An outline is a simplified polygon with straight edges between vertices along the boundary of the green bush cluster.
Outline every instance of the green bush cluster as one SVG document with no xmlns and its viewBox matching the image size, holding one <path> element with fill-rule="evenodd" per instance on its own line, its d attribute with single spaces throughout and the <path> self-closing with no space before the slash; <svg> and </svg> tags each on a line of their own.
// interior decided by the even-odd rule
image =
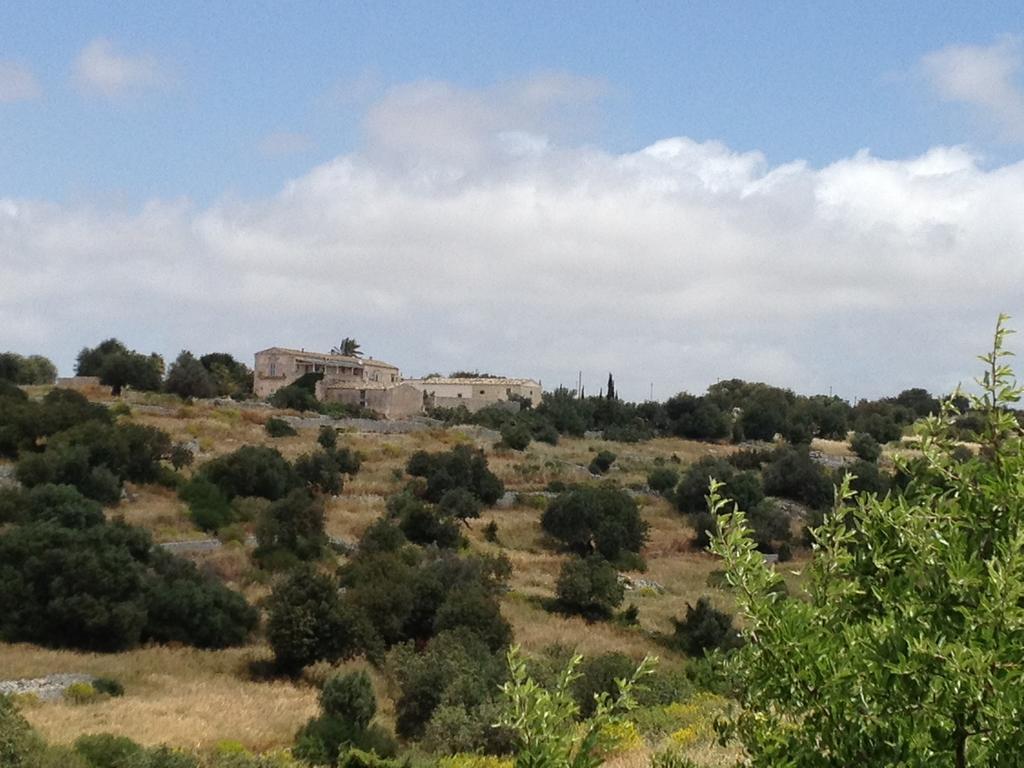
<svg viewBox="0 0 1024 768">
<path fill-rule="evenodd" d="M 0 354 L 0 379 L 17 385 L 28 385 L 51 384 L 55 381 L 57 374 L 56 366 L 46 357 L 39 355 L 24 356 L 17 353 L 8 351 Z"/>
</svg>

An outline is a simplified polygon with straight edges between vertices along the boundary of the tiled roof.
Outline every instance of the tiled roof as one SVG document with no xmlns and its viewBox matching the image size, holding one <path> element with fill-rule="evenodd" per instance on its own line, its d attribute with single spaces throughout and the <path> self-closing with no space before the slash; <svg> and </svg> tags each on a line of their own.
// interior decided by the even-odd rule
<svg viewBox="0 0 1024 768">
<path fill-rule="evenodd" d="M 280 347 L 272 347 L 255 353 L 260 354 L 270 352 L 276 352 L 294 355 L 300 357 L 328 362 L 348 363 L 352 365 L 369 366 L 399 370 L 397 366 L 375 359 L 334 354 Z"/>
</svg>

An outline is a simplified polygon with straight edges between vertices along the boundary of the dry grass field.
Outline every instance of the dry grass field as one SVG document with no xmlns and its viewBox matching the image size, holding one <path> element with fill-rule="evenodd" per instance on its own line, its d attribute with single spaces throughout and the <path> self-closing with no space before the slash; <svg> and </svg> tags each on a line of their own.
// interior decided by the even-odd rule
<svg viewBox="0 0 1024 768">
<path fill-rule="evenodd" d="M 26 716 L 48 739 L 66 743 L 85 733 L 104 731 L 127 735 L 143 743 L 206 749 L 225 739 L 236 739 L 253 750 L 289 746 L 298 727 L 316 711 L 316 688 L 306 681 L 268 683 L 251 679 L 248 662 L 268 656 L 269 650 L 259 645 L 219 652 L 172 648 L 147 648 L 115 655 L 49 651 L 26 645 L 0 645 L 0 678 L 35 677 L 58 672 L 76 672 L 115 677 L 125 685 L 126 696 L 85 705 L 37 703 L 27 707 Z M 523 496 L 509 509 L 488 509 L 466 532 L 471 549 L 506 554 L 513 566 L 513 577 L 502 610 L 514 628 L 516 640 L 532 652 L 556 643 L 589 654 L 617 650 L 639 659 L 650 653 L 671 664 L 683 658 L 659 640 L 673 630 L 672 620 L 704 594 L 721 608 L 733 608 L 730 596 L 711 584 L 718 565 L 712 556 L 691 550 L 692 531 L 667 500 L 642 493 L 637 499 L 650 529 L 646 572 L 630 574 L 660 586 L 627 590 L 626 602 L 639 608 L 639 626 L 629 627 L 611 622 L 594 624 L 548 612 L 542 605 L 552 596 L 564 555 L 543 535 L 538 522 L 546 500 L 541 496 Z M 346 483 L 343 493 L 325 503 L 327 533 L 353 541 L 384 511 L 386 497 L 405 486 L 404 464 L 415 450 L 439 451 L 467 441 L 486 447 L 490 465 L 511 491 L 526 494 L 544 490 L 553 479 L 568 482 L 592 479 L 585 467 L 599 450 L 610 450 L 618 457 L 607 477 L 626 487 L 641 488 L 656 461 L 684 465 L 705 454 L 727 455 L 733 447 L 667 438 L 632 444 L 564 438 L 557 447 L 535 442 L 522 452 L 499 448 L 456 428 L 401 434 L 340 433 L 339 443 L 361 452 L 362 470 Z M 195 441 L 200 450 L 196 465 L 246 444 L 271 445 L 291 459 L 316 447 L 316 429 L 301 429 L 297 436 L 272 439 L 262 426 L 274 411 L 199 404 L 186 406 L 168 397 L 147 397 L 132 404 L 130 419 L 168 431 L 176 441 Z M 171 490 L 148 486 L 129 489 L 129 497 L 110 513 L 149 530 L 158 542 L 207 537 L 190 523 L 186 508 Z M 236 544 L 192 558 L 256 602 L 269 593 L 267 580 L 254 579 L 246 548 Z M 727 765 L 736 755 L 701 742 L 688 753 L 701 765 Z M 610 766 L 646 765 L 649 757 L 643 750 L 618 757 Z M 498 526 L 497 544 L 485 541 L 482 529 L 493 520 Z M 392 709 L 384 684 L 377 678 L 385 718 Z M 821 445 L 822 450 L 842 456 L 844 445 Z M 313 668 L 307 678 L 327 673 Z"/>
</svg>

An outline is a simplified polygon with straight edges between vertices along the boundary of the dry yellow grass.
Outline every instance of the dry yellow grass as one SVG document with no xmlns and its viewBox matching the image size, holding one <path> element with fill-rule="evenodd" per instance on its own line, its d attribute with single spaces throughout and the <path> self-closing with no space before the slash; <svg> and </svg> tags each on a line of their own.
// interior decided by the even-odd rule
<svg viewBox="0 0 1024 768">
<path fill-rule="evenodd" d="M 155 486 L 131 487 L 129 489 L 129 500 L 121 503 L 107 513 L 112 517 L 123 517 L 126 522 L 147 529 L 157 542 L 203 538 L 209 536 L 193 526 L 188 515 L 187 506 L 178 499 L 175 491 Z"/>
<path fill-rule="evenodd" d="M 106 732 L 124 735 L 146 745 L 166 744 L 191 749 L 208 749 L 221 740 L 236 739 L 251 749 L 262 750 L 290 745 L 297 729 L 317 711 L 315 690 L 311 686 L 284 682 L 256 682 L 245 679 L 248 661 L 269 654 L 262 648 L 207 651 L 179 648 L 155 647 L 108 655 L 45 650 L 28 645 L 0 645 L 0 667 L 5 678 L 31 678 L 59 672 L 75 672 L 114 677 L 125 685 L 125 696 L 89 704 L 44 703 L 25 709 L 25 715 L 46 739 L 58 743 L 69 743 L 82 734 Z"/>
</svg>

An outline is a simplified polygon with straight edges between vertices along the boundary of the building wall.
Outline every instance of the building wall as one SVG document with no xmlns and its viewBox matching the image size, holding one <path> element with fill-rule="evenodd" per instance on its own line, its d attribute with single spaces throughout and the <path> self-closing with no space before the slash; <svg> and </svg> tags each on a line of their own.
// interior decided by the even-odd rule
<svg viewBox="0 0 1024 768">
<path fill-rule="evenodd" d="M 329 356 L 276 349 L 271 349 L 256 353 L 254 363 L 254 394 L 260 398 L 267 398 L 278 390 L 292 383 L 307 373 L 324 372 L 324 383 L 356 383 L 365 381 L 387 385 L 401 382 L 400 370 L 379 361 Z"/>
<path fill-rule="evenodd" d="M 507 400 L 513 395 L 529 399 L 535 407 L 541 403 L 542 391 L 539 383 L 531 381 L 527 382 L 504 379 L 484 380 L 451 380 L 415 379 L 406 382 L 434 397 L 438 406 L 441 402 L 456 401 L 456 405 L 464 404 L 469 408 L 468 401 L 480 402 L 484 405 Z"/>
<path fill-rule="evenodd" d="M 360 388 L 356 386 L 326 386 L 318 389 L 318 397 L 327 402 L 336 402 L 368 408 L 389 419 L 405 418 L 423 413 L 423 393 L 407 384 L 401 384 L 382 388 Z"/>
</svg>

